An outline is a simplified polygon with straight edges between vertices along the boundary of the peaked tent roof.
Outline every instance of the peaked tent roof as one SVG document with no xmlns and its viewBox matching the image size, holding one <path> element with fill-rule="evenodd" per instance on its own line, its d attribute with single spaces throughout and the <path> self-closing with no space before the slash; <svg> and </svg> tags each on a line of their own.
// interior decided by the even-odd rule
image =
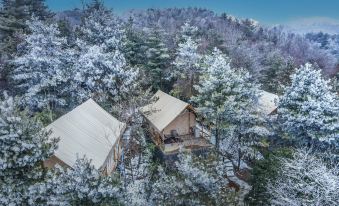
<svg viewBox="0 0 339 206">
<path fill-rule="evenodd" d="M 152 98 L 153 102 L 152 103 L 141 108 L 140 110 L 147 119 L 161 132 L 167 126 L 182 112 L 189 106 L 189 104 L 178 99 L 163 92 L 159 90 L 158 90 Z"/>
<path fill-rule="evenodd" d="M 52 131 L 51 138 L 56 137 L 60 138 L 57 149 L 54 155 L 69 166 L 73 166 L 76 160 L 77 156 L 82 157 L 85 155 L 87 158 L 92 160 L 92 164 L 99 170 L 103 165 L 112 147 L 117 141 L 125 128 L 125 124 L 119 121 L 112 116 L 91 99 L 88 100 L 68 113 L 64 115 L 46 127 L 46 129 Z"/>
<path fill-rule="evenodd" d="M 261 95 L 258 100 L 259 105 L 260 109 L 264 112 L 264 114 L 268 115 L 274 111 L 277 107 L 277 105 L 276 103 L 279 99 L 278 95 L 261 90 Z"/>
</svg>

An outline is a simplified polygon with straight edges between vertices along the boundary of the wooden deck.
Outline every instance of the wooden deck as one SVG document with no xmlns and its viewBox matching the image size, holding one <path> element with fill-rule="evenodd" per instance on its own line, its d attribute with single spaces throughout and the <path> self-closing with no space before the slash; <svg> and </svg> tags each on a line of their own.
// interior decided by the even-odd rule
<svg viewBox="0 0 339 206">
<path fill-rule="evenodd" d="M 202 138 L 202 137 L 197 138 L 191 135 L 183 135 L 185 136 L 180 136 L 178 137 L 181 141 L 165 144 L 161 144 L 160 147 L 163 152 L 165 155 L 170 154 L 178 153 L 180 149 L 185 150 L 193 150 L 208 149 L 213 147 L 213 146 L 206 138 Z"/>
</svg>

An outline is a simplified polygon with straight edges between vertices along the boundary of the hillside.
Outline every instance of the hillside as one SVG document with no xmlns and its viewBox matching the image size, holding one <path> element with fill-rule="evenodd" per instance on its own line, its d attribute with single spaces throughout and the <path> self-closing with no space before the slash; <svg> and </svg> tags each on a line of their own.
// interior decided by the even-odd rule
<svg viewBox="0 0 339 206">
<path fill-rule="evenodd" d="M 0 16 L 0 37 L 0 205 L 38 205 L 159 206 L 198 206 L 292 205 L 297 206 L 320 205 L 328 206 L 339 205 L 339 71 L 339 34 L 315 33 L 300 34 L 291 32 L 283 26 L 267 27 L 252 19 L 241 19 L 225 13 L 219 14 L 201 7 L 131 10 L 119 15 L 100 0 L 82 2 L 84 8 L 52 13 L 44 0 L 3 0 L 1 5 Z M 71 3 L 60 0 L 53 8 Z M 271 5 L 272 11 L 278 9 L 276 5 Z"/>
</svg>

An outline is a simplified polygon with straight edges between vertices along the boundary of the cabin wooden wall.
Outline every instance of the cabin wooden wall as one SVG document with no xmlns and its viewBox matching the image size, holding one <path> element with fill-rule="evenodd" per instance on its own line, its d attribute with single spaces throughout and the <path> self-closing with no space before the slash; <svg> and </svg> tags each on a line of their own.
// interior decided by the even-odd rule
<svg viewBox="0 0 339 206">
<path fill-rule="evenodd" d="M 104 174 L 109 175 L 114 171 L 117 165 L 121 155 L 121 150 L 122 150 L 120 142 L 121 140 L 120 138 L 114 145 L 111 150 L 104 164 L 103 171 Z"/>
<path fill-rule="evenodd" d="M 57 164 L 63 167 L 64 168 L 69 168 L 69 166 L 65 163 L 55 156 L 54 155 L 48 159 L 44 161 L 44 167 L 51 169 L 52 168 L 56 166 L 54 165 L 58 165 Z"/>
<path fill-rule="evenodd" d="M 195 127 L 196 123 L 196 117 L 194 113 L 192 112 L 185 111 L 172 121 L 164 130 L 164 134 L 166 135 L 171 133 L 171 130 L 175 130 L 177 131 L 179 135 L 185 135 L 190 133 L 190 127 Z"/>
</svg>

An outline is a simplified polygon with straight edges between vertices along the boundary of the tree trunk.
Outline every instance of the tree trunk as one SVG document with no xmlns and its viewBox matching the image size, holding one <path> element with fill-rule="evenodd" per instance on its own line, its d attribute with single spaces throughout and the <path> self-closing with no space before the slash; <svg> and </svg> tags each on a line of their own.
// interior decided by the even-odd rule
<svg viewBox="0 0 339 206">
<path fill-rule="evenodd" d="M 219 136 L 219 131 L 220 133 L 219 129 L 220 131 L 219 126 L 219 118 L 217 118 L 216 125 L 216 130 L 215 139 L 216 145 L 216 149 L 219 150 L 219 138 L 220 140 Z"/>
<path fill-rule="evenodd" d="M 240 146 L 241 148 L 240 144 L 241 146 L 241 138 L 239 134 L 238 137 L 238 141 L 239 145 L 238 150 L 238 158 L 237 169 L 239 172 L 240 169 L 241 159 L 242 157 L 241 150 Z"/>
</svg>

